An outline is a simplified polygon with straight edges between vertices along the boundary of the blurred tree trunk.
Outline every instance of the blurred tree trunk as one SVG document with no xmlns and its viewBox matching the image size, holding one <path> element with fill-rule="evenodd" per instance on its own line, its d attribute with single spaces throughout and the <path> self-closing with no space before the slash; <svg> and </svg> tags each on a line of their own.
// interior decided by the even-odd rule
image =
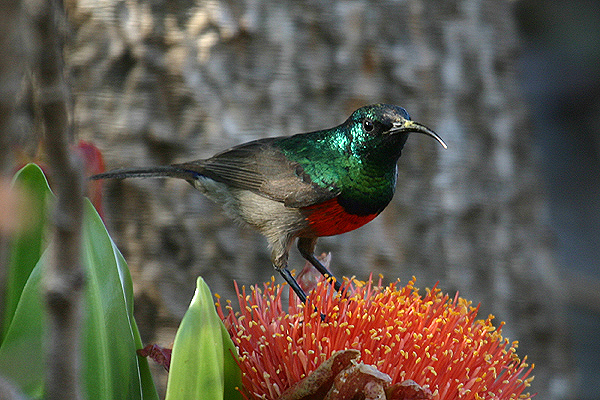
<svg viewBox="0 0 600 400">
<path fill-rule="evenodd" d="M 82 138 L 94 141 L 103 151 L 109 168 L 155 165 L 207 157 L 232 145 L 266 136 L 285 135 L 333 126 L 344 121 L 355 107 L 380 101 L 404 106 L 414 119 L 435 129 L 450 145 L 447 151 L 420 137 L 410 137 L 400 162 L 398 188 L 393 202 L 379 218 L 355 232 L 321 240 L 318 250 L 333 252 L 332 271 L 366 280 L 370 273 L 382 273 L 388 279 L 417 277 L 417 287 L 439 286 L 482 304 L 481 317 L 491 313 L 508 324 L 503 334 L 521 342 L 520 354 L 537 364 L 533 391 L 550 400 L 569 390 L 570 370 L 563 299 L 552 254 L 552 243 L 546 228 L 545 202 L 535 165 L 527 112 L 516 85 L 517 34 L 509 1 L 458 1 L 410 0 L 401 2 L 335 1 L 150 2 L 113 0 L 101 2 L 71 1 L 69 7 L 75 38 L 67 57 L 75 98 L 75 122 Z M 148 300 L 151 322 L 158 306 L 163 315 L 181 316 L 193 292 L 195 277 L 201 274 L 221 296 L 232 298 L 232 278 L 245 285 L 265 281 L 273 274 L 264 238 L 231 222 L 215 206 L 183 182 L 168 180 L 132 180 L 106 183 L 106 220 L 132 270 L 139 297 Z M 304 264 L 296 255 L 289 264 L 298 271 Z"/>
<path fill-rule="evenodd" d="M 79 321 L 81 317 L 80 301 L 85 279 L 80 268 L 80 235 L 83 212 L 83 175 L 81 165 L 70 150 L 73 138 L 70 85 L 65 81 L 64 47 L 67 29 L 65 10 L 62 0 L 30 1 L 11 0 L 0 3 L 0 196 L 3 211 L 0 216 L 0 312 L 4 311 L 3 296 L 7 285 L 6 266 L 10 260 L 10 247 L 20 235 L 26 236 L 18 225 L 33 217 L 27 208 L 19 207 L 30 194 L 23 188 L 8 186 L 9 177 L 28 161 L 39 162 L 44 169 L 55 195 L 52 224 L 48 237 L 49 246 L 47 267 L 44 272 L 43 297 L 47 313 L 46 350 L 40 357 L 45 357 L 47 364 L 44 394 L 46 399 L 81 399 L 79 383 Z M 0 398 L 15 399 L 23 395 L 0 375 Z M 43 159 L 38 158 L 40 148 L 46 150 Z M 11 220 L 15 225 L 8 224 L 2 219 Z"/>
</svg>

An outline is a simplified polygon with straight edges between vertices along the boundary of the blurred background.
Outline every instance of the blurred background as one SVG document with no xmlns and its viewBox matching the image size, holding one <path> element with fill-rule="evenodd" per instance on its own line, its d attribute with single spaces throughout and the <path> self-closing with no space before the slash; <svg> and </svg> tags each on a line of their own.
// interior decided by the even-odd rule
<svg viewBox="0 0 600 400">
<path fill-rule="evenodd" d="M 434 141 L 415 135 L 409 139 L 399 163 L 398 188 L 393 202 L 375 221 L 353 232 L 319 241 L 317 252 L 332 252 L 331 270 L 338 276 L 354 276 L 365 281 L 371 273 L 384 275 L 385 281 L 417 277 L 416 287 L 438 286 L 481 305 L 481 318 L 494 313 L 497 323 L 505 321 L 504 336 L 520 342 L 519 354 L 537 365 L 532 390 L 542 399 L 598 399 L 600 391 L 600 268 L 600 8 L 597 1 L 486 0 L 310 1 L 66 0 L 68 15 L 65 72 L 72 88 L 74 141 L 85 140 L 101 149 L 107 169 L 165 164 L 207 157 L 236 144 L 263 137 L 285 135 L 331 127 L 344 121 L 356 107 L 381 101 L 406 107 L 413 119 L 433 128 L 449 144 L 446 152 Z M 130 266 L 135 284 L 137 318 L 144 342 L 169 346 L 193 293 L 198 274 L 223 298 L 234 298 L 233 279 L 242 285 L 260 284 L 274 275 L 265 239 L 248 228 L 238 226 L 187 183 L 173 180 L 150 179 L 105 182 L 103 208 L 105 223 Z M 15 107 L 3 136 L 11 151 L 3 153 L 2 167 L 10 170 L 23 161 L 44 159 L 31 81 L 23 70 L 2 71 L 12 90 L 3 87 L 3 96 L 13 93 Z M 10 21 L 26 30 L 34 9 L 24 4 Z M 15 56 L 26 57 L 37 42 L 32 38 L 21 46 L 14 43 Z M 299 271 L 305 263 L 293 249 L 289 266 Z"/>
</svg>

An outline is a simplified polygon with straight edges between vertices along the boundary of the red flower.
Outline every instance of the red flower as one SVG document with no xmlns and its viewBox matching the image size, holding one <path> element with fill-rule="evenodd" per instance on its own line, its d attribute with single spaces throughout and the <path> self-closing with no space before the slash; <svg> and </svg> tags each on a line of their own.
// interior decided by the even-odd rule
<svg viewBox="0 0 600 400">
<path fill-rule="evenodd" d="M 265 284 L 263 290 L 252 287 L 249 295 L 237 288 L 241 312 L 235 313 L 228 304 L 228 315 L 224 316 L 220 303 L 218 310 L 239 352 L 242 378 L 248 396 L 267 399 L 278 399 L 284 391 L 310 374 L 337 351 L 348 349 L 359 350 L 361 362 L 389 376 L 392 380 L 383 384 L 407 384 L 408 379 L 413 381 L 434 399 L 503 399 L 530 398 L 530 394 L 521 394 L 534 378 L 527 378 L 533 368 L 519 359 L 516 353 L 517 342 L 510 343 L 501 337 L 501 328 L 493 328 L 491 315 L 485 320 L 476 320 L 478 308 L 471 307 L 471 303 L 457 296 L 452 299 L 434 287 L 422 297 L 414 287 L 414 279 L 402 288 L 398 281 L 382 288 L 380 280 L 377 284 L 346 280 L 344 297 L 332 291 L 329 284 L 321 282 L 309 295 L 307 306 L 294 302 L 284 311 L 281 299 L 283 288 L 272 281 Z"/>
</svg>

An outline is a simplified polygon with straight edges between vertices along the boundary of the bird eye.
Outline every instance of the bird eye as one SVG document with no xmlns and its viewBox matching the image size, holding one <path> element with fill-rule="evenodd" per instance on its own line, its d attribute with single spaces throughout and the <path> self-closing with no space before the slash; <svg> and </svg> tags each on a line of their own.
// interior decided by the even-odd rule
<svg viewBox="0 0 600 400">
<path fill-rule="evenodd" d="M 373 121 L 367 118 L 363 121 L 363 126 L 366 132 L 371 132 L 374 128 L 374 126 Z"/>
</svg>

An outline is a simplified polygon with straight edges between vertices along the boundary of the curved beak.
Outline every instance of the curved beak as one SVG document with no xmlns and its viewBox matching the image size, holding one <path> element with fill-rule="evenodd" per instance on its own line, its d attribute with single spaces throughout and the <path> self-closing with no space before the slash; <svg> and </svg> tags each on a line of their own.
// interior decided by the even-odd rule
<svg viewBox="0 0 600 400">
<path fill-rule="evenodd" d="M 447 146 L 445 143 L 435 132 L 423 125 L 419 123 L 415 122 L 411 120 L 404 119 L 401 121 L 393 124 L 392 133 L 401 132 L 407 132 L 405 133 L 414 132 L 421 133 L 429 136 L 433 138 L 439 142 L 446 150 Z"/>
</svg>

